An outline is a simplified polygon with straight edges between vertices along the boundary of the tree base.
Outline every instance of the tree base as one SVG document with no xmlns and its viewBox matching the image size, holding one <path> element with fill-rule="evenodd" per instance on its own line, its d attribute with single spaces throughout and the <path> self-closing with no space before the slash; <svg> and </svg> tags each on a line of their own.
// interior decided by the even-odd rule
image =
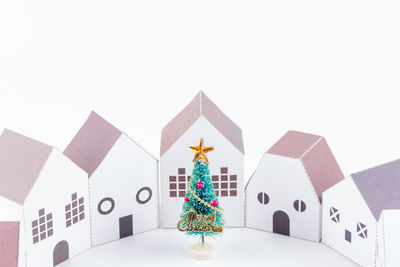
<svg viewBox="0 0 400 267">
<path fill-rule="evenodd" d="M 206 260 L 210 259 L 214 257 L 216 253 L 216 247 L 212 244 L 208 243 L 204 243 L 204 244 L 200 242 L 193 245 L 191 247 L 189 251 L 190 256 L 195 259 L 200 260 Z"/>
</svg>

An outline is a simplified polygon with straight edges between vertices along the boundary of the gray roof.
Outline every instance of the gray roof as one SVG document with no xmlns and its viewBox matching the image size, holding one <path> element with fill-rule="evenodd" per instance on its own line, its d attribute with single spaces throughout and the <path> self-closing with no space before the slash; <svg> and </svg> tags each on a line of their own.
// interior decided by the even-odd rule
<svg viewBox="0 0 400 267">
<path fill-rule="evenodd" d="M 0 137 L 0 195 L 10 200 L 22 205 L 38 177 L 52 150 L 50 146 L 14 132 L 7 129 L 5 129 Z"/>
<path fill-rule="evenodd" d="M 200 91 L 192 101 L 178 114 L 164 127 L 162 131 L 161 142 L 160 155 L 163 155 L 169 148 L 173 146 L 178 139 L 186 132 L 199 117 L 203 116 L 228 140 L 242 153 L 244 154 L 244 148 L 242 136 L 242 130 L 228 117 L 207 97 L 203 91 Z"/>
<path fill-rule="evenodd" d="M 368 206 L 375 217 L 378 220 L 382 210 L 385 209 L 400 209 L 400 159 L 379 166 L 356 173 L 351 175 L 355 183 Z"/>
</svg>

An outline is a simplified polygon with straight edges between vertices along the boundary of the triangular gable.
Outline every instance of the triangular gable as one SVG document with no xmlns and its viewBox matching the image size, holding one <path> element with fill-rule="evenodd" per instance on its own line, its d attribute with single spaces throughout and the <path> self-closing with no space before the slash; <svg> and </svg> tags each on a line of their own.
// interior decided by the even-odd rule
<svg viewBox="0 0 400 267">
<path fill-rule="evenodd" d="M 322 193 L 327 189 L 342 180 L 344 176 L 324 137 L 306 133 L 294 131 L 288 131 L 284 136 L 267 151 L 267 153 L 286 157 L 299 159 L 301 160 L 320 202 L 322 201 Z"/>
<path fill-rule="evenodd" d="M 200 91 L 192 101 L 177 115 L 163 128 L 162 132 L 160 153 L 161 157 L 169 148 L 173 146 L 178 139 L 186 132 L 199 117 L 204 116 L 219 132 L 237 148 L 240 152 L 244 154 L 244 149 L 241 129 L 228 117 L 206 96 L 204 92 Z"/>
<path fill-rule="evenodd" d="M 18 267 L 18 260 L 19 238 L 19 222 L 5 222 L 0 222 L 0 267 Z"/>
<path fill-rule="evenodd" d="M 0 137 L 0 195 L 10 200 L 22 205 L 38 177 L 52 150 L 52 147 L 7 129 L 5 129 Z"/>
<path fill-rule="evenodd" d="M 377 221 L 383 209 L 400 209 L 400 159 L 382 165 L 359 172 L 351 175 L 355 183 L 369 208 Z"/>
<path fill-rule="evenodd" d="M 96 170 L 114 144 L 120 136 L 123 133 L 115 127 L 96 113 L 92 111 L 88 118 L 78 132 L 64 151 L 64 153 L 67 157 L 81 168 L 87 172 L 90 177 L 95 170 Z"/>
</svg>

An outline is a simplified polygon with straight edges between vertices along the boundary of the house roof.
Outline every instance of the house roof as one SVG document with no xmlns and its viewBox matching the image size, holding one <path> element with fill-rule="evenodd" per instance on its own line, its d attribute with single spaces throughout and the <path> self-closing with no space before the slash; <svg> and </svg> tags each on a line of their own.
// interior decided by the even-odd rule
<svg viewBox="0 0 400 267">
<path fill-rule="evenodd" d="M 0 266 L 5 267 L 18 267 L 18 259 L 19 237 L 19 222 L 9 221 L 2 221 L 0 224 Z"/>
<path fill-rule="evenodd" d="M 169 148 L 173 146 L 178 139 L 186 132 L 199 117 L 203 116 L 228 140 L 242 153 L 244 154 L 244 148 L 242 136 L 242 130 L 228 117 L 207 97 L 203 91 L 200 91 L 188 105 L 179 113 L 164 127 L 162 131 L 160 155 L 163 155 Z"/>
<path fill-rule="evenodd" d="M 0 195 L 10 200 L 22 205 L 38 177 L 52 150 L 52 147 L 7 129 L 5 129 L 0 137 Z"/>
<path fill-rule="evenodd" d="M 286 157 L 299 159 L 301 160 L 310 180 L 321 203 L 322 200 L 322 193 L 327 189 L 345 178 L 324 137 L 316 135 L 295 131 L 288 131 L 284 136 L 267 151 L 267 153 Z"/>
<path fill-rule="evenodd" d="M 120 136 L 123 133 L 115 127 L 96 113 L 92 111 L 83 125 L 64 151 L 64 154 L 80 167 L 87 172 L 90 177 L 103 160 L 109 151 Z"/>
<path fill-rule="evenodd" d="M 351 176 L 372 213 L 378 221 L 382 209 L 400 209 L 400 159 L 388 163 L 353 174 Z"/>
</svg>

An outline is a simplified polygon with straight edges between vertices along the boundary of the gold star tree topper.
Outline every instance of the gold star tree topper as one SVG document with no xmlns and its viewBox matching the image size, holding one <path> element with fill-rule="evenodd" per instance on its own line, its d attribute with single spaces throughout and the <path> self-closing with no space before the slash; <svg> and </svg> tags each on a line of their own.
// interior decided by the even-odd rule
<svg viewBox="0 0 400 267">
<path fill-rule="evenodd" d="M 204 141 L 202 137 L 198 146 L 190 146 L 190 150 L 191 148 L 195 153 L 195 155 L 193 161 L 194 162 L 200 158 L 204 160 L 204 161 L 208 163 L 208 160 L 206 154 L 207 153 L 215 149 L 213 148 L 215 147 L 205 147 L 204 145 Z"/>
</svg>

